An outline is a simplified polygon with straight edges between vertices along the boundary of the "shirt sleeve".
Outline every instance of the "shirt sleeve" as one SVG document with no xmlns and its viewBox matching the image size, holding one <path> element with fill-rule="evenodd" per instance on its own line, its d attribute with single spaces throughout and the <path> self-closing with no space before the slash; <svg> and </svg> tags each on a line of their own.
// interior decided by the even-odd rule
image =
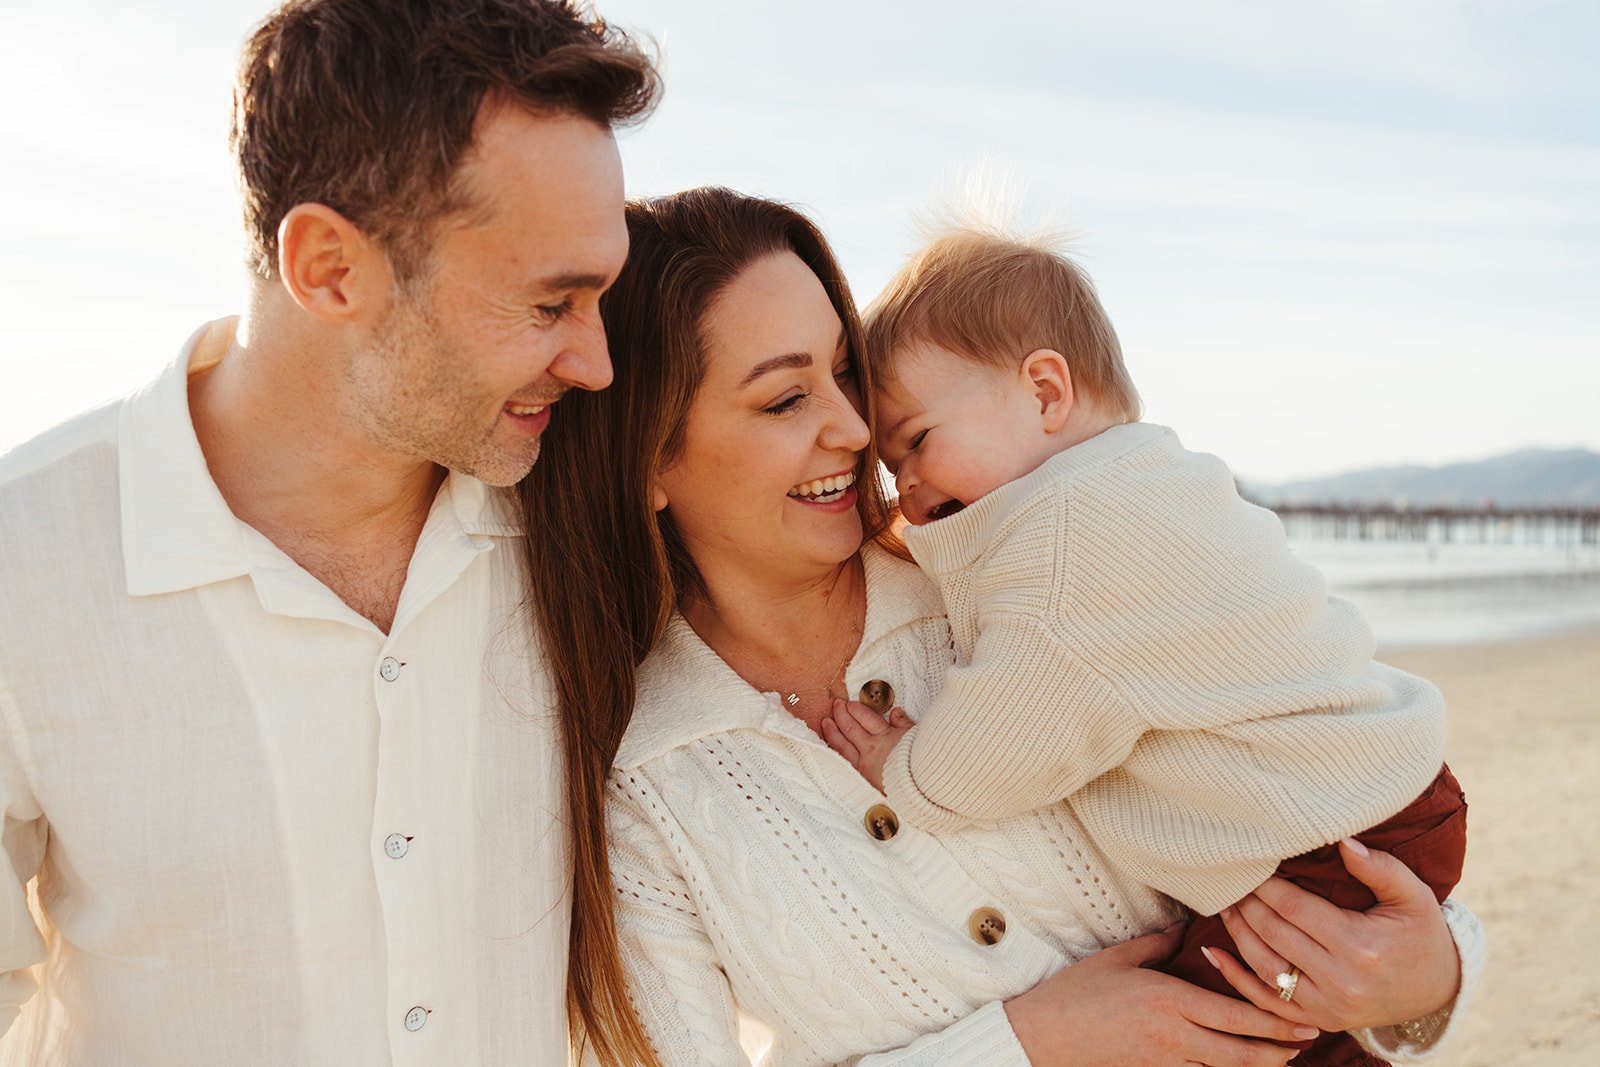
<svg viewBox="0 0 1600 1067">
<path fill-rule="evenodd" d="M 664 1067 L 748 1067 L 769 1062 L 741 1044 L 739 1012 L 715 947 L 683 879 L 642 811 L 626 796 L 613 791 L 608 808 L 612 877 L 616 887 L 618 943 L 633 1006 Z M 982 1063 L 996 1067 L 1027 1067 L 1029 1062 L 1015 1036 L 1001 1002 L 992 1002 L 940 1031 L 926 1034 L 903 1048 L 875 1052 L 847 1061 L 855 1067 L 938 1067 L 952 1063 Z M 596 1064 L 591 1052 L 585 1059 L 585 1067 Z"/>
<path fill-rule="evenodd" d="M 1395 1064 L 1425 1063 L 1431 1061 L 1456 1033 L 1482 977 L 1486 958 L 1485 934 L 1481 922 L 1473 912 L 1454 898 L 1445 901 L 1441 909 L 1455 943 L 1461 966 L 1461 980 L 1455 1001 L 1427 1018 L 1395 1026 L 1353 1031 L 1352 1036 L 1368 1051 L 1379 1058 Z"/>
<path fill-rule="evenodd" d="M 971 822 L 1009 817 L 1056 803 L 1125 761 L 1148 724 L 1039 619 L 1020 614 L 994 613 L 983 619 L 970 661 L 949 670 L 942 690 L 891 753 L 884 769 L 884 787 L 891 806 L 922 829 L 938 833 Z"/>
<path fill-rule="evenodd" d="M 27 886 L 42 862 L 47 834 L 46 824 L 16 750 L 17 728 L 13 696 L 0 677 L 0 780 L 0 812 L 4 812 L 0 841 L 6 864 L 0 872 L 0 1034 L 10 1029 L 20 1014 L 21 1005 L 34 993 L 35 984 L 27 969 L 45 958 L 45 945 L 29 907 Z"/>
</svg>

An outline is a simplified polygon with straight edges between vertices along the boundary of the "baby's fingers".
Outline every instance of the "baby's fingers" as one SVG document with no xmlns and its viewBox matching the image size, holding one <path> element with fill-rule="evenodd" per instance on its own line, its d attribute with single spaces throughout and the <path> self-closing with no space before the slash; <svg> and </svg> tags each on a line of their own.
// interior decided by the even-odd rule
<svg viewBox="0 0 1600 1067">
<path fill-rule="evenodd" d="M 882 715 L 865 705 L 854 701 L 835 700 L 833 705 L 834 709 L 834 716 L 848 733 L 852 724 L 856 725 L 867 734 L 875 736 L 886 733 L 890 727 Z"/>
<path fill-rule="evenodd" d="M 859 751 L 844 734 L 832 718 L 824 718 L 820 725 L 821 735 L 824 741 L 836 752 L 854 766 L 859 765 L 861 757 Z"/>
</svg>

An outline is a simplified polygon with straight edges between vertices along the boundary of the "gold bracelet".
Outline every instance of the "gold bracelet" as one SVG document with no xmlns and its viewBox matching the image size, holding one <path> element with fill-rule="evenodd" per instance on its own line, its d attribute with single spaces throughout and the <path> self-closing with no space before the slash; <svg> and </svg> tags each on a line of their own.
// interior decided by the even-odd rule
<svg viewBox="0 0 1600 1067">
<path fill-rule="evenodd" d="M 1431 1047 L 1448 1024 L 1452 1014 L 1454 1005 L 1452 1004 L 1428 1016 L 1398 1024 L 1393 1029 L 1407 1043 L 1420 1048 Z"/>
</svg>

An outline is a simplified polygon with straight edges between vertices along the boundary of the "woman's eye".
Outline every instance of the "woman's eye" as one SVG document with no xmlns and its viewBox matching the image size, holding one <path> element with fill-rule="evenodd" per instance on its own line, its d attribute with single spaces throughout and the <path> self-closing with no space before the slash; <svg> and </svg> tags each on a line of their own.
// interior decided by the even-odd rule
<svg viewBox="0 0 1600 1067">
<path fill-rule="evenodd" d="M 793 410 L 809 396 L 807 391 L 791 395 L 764 409 L 765 413 L 776 415 L 781 415 Z"/>
</svg>

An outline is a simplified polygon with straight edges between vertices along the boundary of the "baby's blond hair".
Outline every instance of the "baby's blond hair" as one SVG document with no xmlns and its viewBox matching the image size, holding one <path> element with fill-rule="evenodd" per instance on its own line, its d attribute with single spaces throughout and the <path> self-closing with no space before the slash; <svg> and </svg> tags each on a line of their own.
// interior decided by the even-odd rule
<svg viewBox="0 0 1600 1067">
<path fill-rule="evenodd" d="M 1125 368 L 1117 338 L 1086 272 L 1065 254 L 1053 236 L 1026 237 L 1010 234 L 997 224 L 969 218 L 946 221 L 930 229 L 930 239 L 892 278 L 863 314 L 866 345 L 879 386 L 892 385 L 896 378 L 895 361 L 912 345 L 930 343 L 964 357 L 1002 368 L 1016 367 L 1033 350 L 1052 349 L 1066 358 L 1076 391 L 1111 414 L 1133 422 L 1140 416 L 1140 398 Z"/>
</svg>

